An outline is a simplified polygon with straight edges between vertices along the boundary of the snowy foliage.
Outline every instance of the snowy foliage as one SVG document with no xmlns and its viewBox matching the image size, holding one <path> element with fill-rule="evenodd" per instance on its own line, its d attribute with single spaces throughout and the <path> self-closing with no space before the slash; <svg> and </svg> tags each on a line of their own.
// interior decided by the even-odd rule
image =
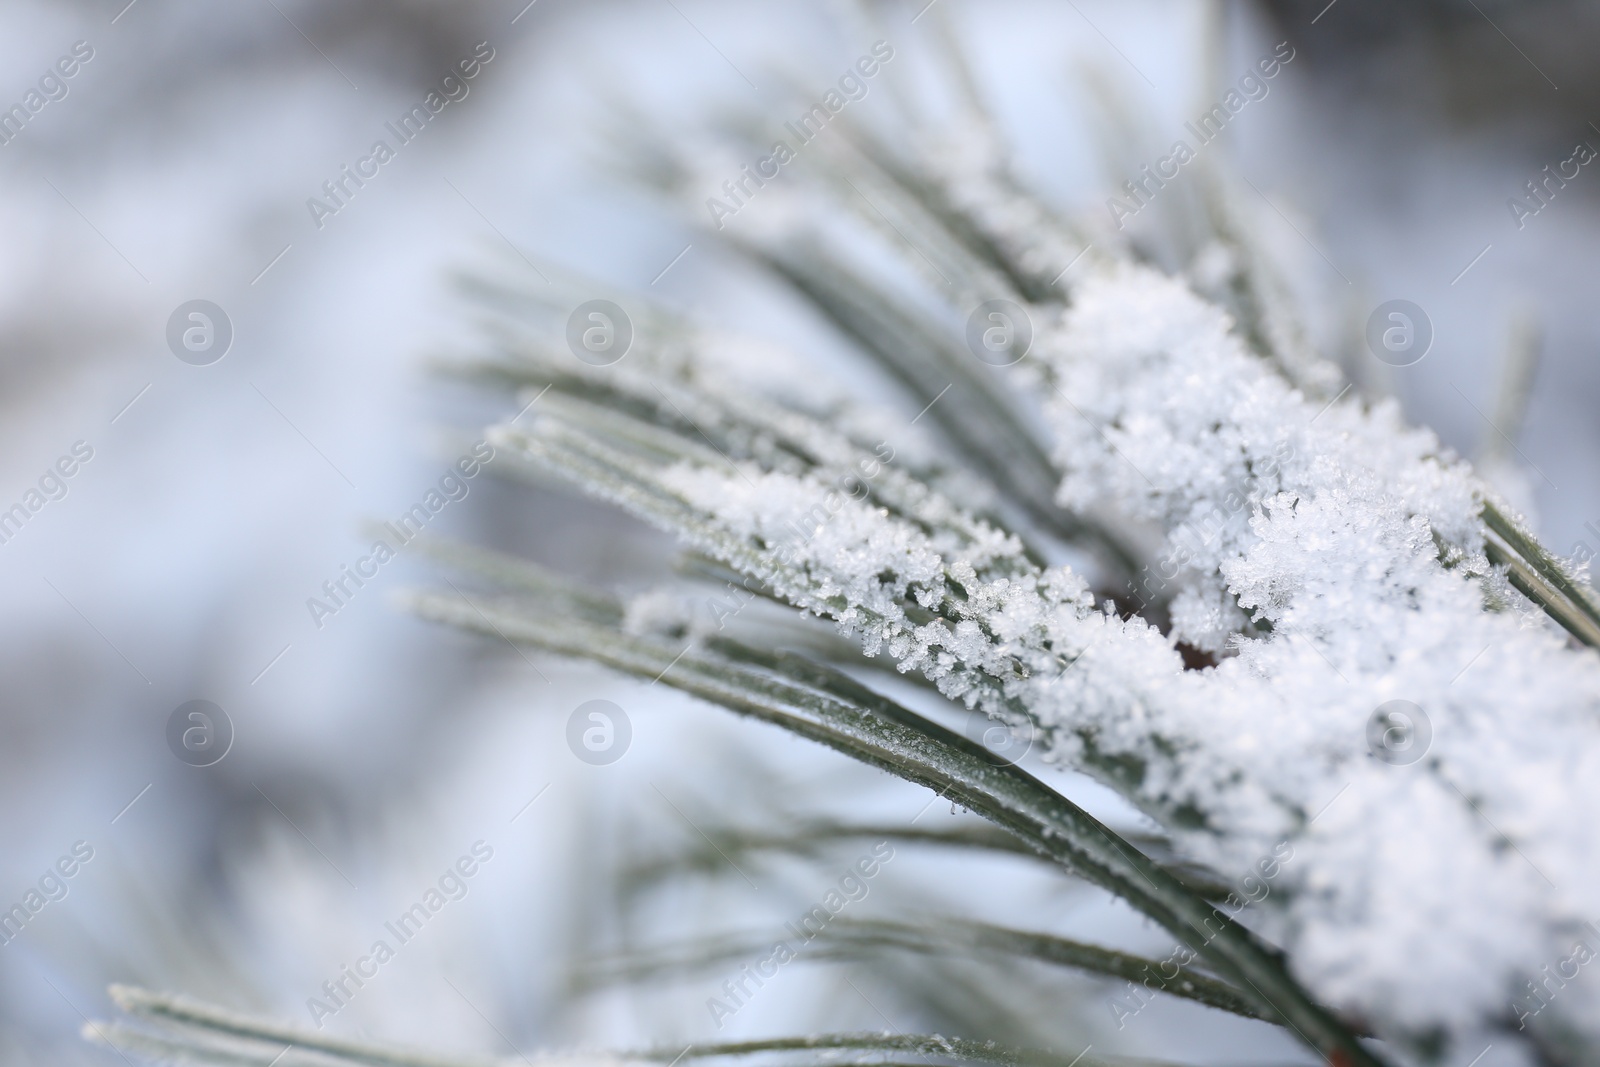
<svg viewBox="0 0 1600 1067">
<path fill-rule="evenodd" d="M 653 388 L 718 447 L 715 451 L 610 411 L 603 420 L 565 400 L 545 405 L 529 433 L 502 427 L 498 438 L 682 536 L 697 550 L 763 583 L 775 597 L 833 620 L 871 655 L 928 678 L 947 696 L 1011 722 L 1030 720 L 1045 730 L 1050 756 L 1100 775 L 1165 824 L 1187 854 L 1232 879 L 1245 878 L 1284 841 L 1294 852 L 1253 921 L 1288 951 L 1295 971 L 1322 998 L 1385 1033 L 1469 1033 L 1538 1006 L 1524 982 L 1570 954 L 1600 908 L 1592 811 L 1600 807 L 1600 659 L 1574 647 L 1487 562 L 1480 512 L 1485 488 L 1426 431 L 1405 427 L 1394 403 L 1311 402 L 1236 336 L 1228 316 L 1174 279 L 1126 261 L 1088 271 L 1065 308 L 1035 307 L 1037 365 L 1019 369 L 1046 411 L 1064 509 L 1115 514 L 1164 531 L 1165 541 L 1134 585 L 1171 605 L 1169 630 L 1098 608 L 1088 581 L 1065 566 L 1036 563 L 1017 536 L 970 513 L 844 433 L 801 412 L 828 406 L 801 395 L 787 409 L 686 380 Z M 1417 704 L 1431 725 L 1431 745 L 1420 762 L 1397 766 L 1373 757 L 1368 722 L 1391 699 Z M 1574 1026 L 1590 1026 L 1600 1008 L 1575 989 L 1550 1007 Z M 1216 656 L 1215 666 L 1187 671 L 1179 642 Z M 654 432 L 677 442 L 631 448 Z"/>
<path fill-rule="evenodd" d="M 1600 737 L 1600 657 L 1581 641 L 1596 611 L 1582 577 L 1541 550 L 1482 481 L 1427 430 L 1406 426 L 1396 403 L 1338 392 L 1338 371 L 1308 353 L 1266 265 L 1236 217 L 1216 217 L 1196 271 L 1208 292 L 1248 293 L 1224 307 L 1120 245 L 1061 220 L 1006 170 L 980 122 L 977 152 L 888 148 L 866 129 L 816 147 L 817 171 L 790 175 L 722 237 L 833 320 L 921 406 L 947 376 L 952 384 L 921 412 L 940 428 L 933 448 L 902 419 L 877 414 L 788 354 L 651 312 L 634 356 L 618 367 L 586 368 L 524 336 L 495 370 L 540 397 L 527 416 L 492 430 L 494 442 L 651 521 L 773 598 L 831 621 L 866 654 L 931 682 L 947 699 L 1041 734 L 1045 757 L 1095 774 L 1160 823 L 1180 854 L 1232 884 L 1261 887 L 1241 919 L 1286 952 L 1293 975 L 1346 1019 L 1419 1054 L 1532 1032 L 1600 1047 L 1600 985 L 1569 981 L 1600 948 Z M 1035 336 L 1016 367 L 985 367 L 963 350 L 960 325 L 970 306 L 996 296 L 1025 305 Z M 628 633 L 702 636 L 671 598 L 652 592 L 628 610 Z M 690 162 L 655 144 L 652 181 L 692 204 Z M 861 255 L 864 233 L 900 275 L 883 283 Z M 1045 500 L 1029 498 L 1030 447 L 1049 472 Z M 914 299 L 905 293 L 936 273 L 946 284 Z"/>
<path fill-rule="evenodd" d="M 1111 504 L 1170 530 L 1166 553 L 1181 585 L 1171 638 L 1237 654 L 1210 670 L 1185 675 L 1152 727 L 1192 746 L 1179 771 L 1190 782 L 1205 763 L 1217 763 L 1185 796 L 1206 814 L 1214 834 L 1190 837 L 1222 869 L 1241 871 L 1280 834 L 1296 841 L 1289 906 L 1276 922 L 1298 970 L 1329 999 L 1391 1026 L 1465 1028 L 1501 1013 L 1545 964 L 1567 956 L 1600 905 L 1592 886 L 1600 664 L 1592 650 L 1575 651 L 1491 571 L 1481 551 L 1480 485 L 1425 432 L 1404 427 L 1393 404 L 1309 404 L 1229 334 L 1226 318 L 1170 280 L 1130 265 L 1083 285 L 1044 354 L 1070 402 L 1051 405 L 1066 505 Z M 1393 767 L 1368 756 L 1364 726 L 1379 704 L 1405 699 L 1424 709 L 1432 728 L 1431 748 L 1417 764 Z M 1575 993 L 1560 1008 L 1577 1020 L 1596 1015 Z M 1287 806 L 1292 819 L 1274 828 L 1270 797 Z"/>
</svg>

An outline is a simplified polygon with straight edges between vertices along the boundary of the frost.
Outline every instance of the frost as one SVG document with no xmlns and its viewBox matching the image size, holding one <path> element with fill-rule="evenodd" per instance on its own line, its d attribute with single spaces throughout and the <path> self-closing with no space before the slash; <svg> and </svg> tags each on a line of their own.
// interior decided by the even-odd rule
<svg viewBox="0 0 1600 1067">
<path fill-rule="evenodd" d="M 1286 950 L 1296 975 L 1319 996 L 1387 1035 L 1482 1032 L 1508 1016 L 1527 979 L 1571 953 L 1574 934 L 1600 915 L 1600 656 L 1578 649 L 1489 562 L 1483 512 L 1491 491 L 1428 431 L 1405 426 L 1396 404 L 1307 397 L 1273 357 L 1247 348 L 1226 311 L 1156 270 L 1096 255 L 1075 271 L 1070 306 L 1033 304 L 1034 351 L 1016 371 L 1045 417 L 1061 506 L 1160 538 L 1128 593 L 1134 602 L 1163 605 L 1170 628 L 1100 607 L 1086 577 L 1029 548 L 924 454 L 895 458 L 858 407 L 806 381 L 761 396 L 723 380 L 738 360 L 720 349 L 702 362 L 692 341 L 679 350 L 668 381 L 622 369 L 597 382 L 627 402 L 603 406 L 551 396 L 529 432 L 502 427 L 494 438 L 560 469 L 856 639 L 864 652 L 926 677 L 948 698 L 1009 723 L 1032 720 L 1048 756 L 1094 773 L 1164 824 L 1184 854 L 1237 881 L 1288 842 L 1294 852 L 1249 920 Z M 935 158 L 939 194 L 1039 288 L 1084 248 L 1075 235 L 977 161 Z M 1419 758 L 1395 758 L 1376 710 L 1397 699 L 1420 708 L 1427 730 L 1412 737 Z M 1600 984 L 1571 983 L 1549 1012 L 1600 1041 Z M 1231 269 L 1231 251 L 1214 248 L 1193 269 L 1211 283 Z M 671 614 L 644 600 L 629 610 L 630 625 L 659 627 Z M 1216 666 L 1187 670 L 1179 643 L 1212 654 Z M 1320 381 L 1324 370 L 1301 363 L 1293 380 Z"/>
<path fill-rule="evenodd" d="M 1238 658 L 1169 687 L 1150 727 L 1187 752 L 1168 782 L 1208 815 L 1210 834 L 1191 836 L 1191 848 L 1229 870 L 1272 844 L 1271 797 L 1308 819 L 1333 802 L 1296 840 L 1292 903 L 1274 919 L 1299 972 L 1326 997 L 1372 1018 L 1418 1030 L 1440 1023 L 1460 1028 L 1504 1010 L 1517 974 L 1531 974 L 1570 947 L 1567 931 L 1599 913 L 1592 814 L 1600 803 L 1594 770 L 1600 667 L 1593 652 L 1568 650 L 1546 619 L 1529 629 L 1519 613 L 1485 609 L 1516 595 L 1484 579 L 1478 482 L 1426 432 L 1404 428 L 1394 407 L 1309 403 L 1229 334 L 1225 317 L 1169 279 L 1129 265 L 1083 283 L 1045 350 L 1065 402 L 1051 406 L 1065 500 L 1078 507 L 1111 505 L 1169 530 L 1163 558 L 1183 561 L 1172 611 L 1174 635 L 1215 650 L 1228 601 L 1273 627 L 1267 636 L 1233 621 L 1230 643 Z M 1366 756 L 1363 727 L 1377 705 L 1393 697 L 1416 702 L 1430 718 L 1433 740 L 1424 762 L 1391 767 Z M 1593 1020 L 1600 998 L 1575 991 L 1562 1013 Z"/>
</svg>

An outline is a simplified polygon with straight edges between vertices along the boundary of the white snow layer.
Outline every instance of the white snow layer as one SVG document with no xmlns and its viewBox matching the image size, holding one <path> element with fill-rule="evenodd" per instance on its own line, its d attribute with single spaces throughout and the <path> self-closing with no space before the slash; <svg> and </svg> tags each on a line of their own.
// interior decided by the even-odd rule
<svg viewBox="0 0 1600 1067">
<path fill-rule="evenodd" d="M 1135 757 L 1145 768 L 1131 795 L 1156 815 L 1199 812 L 1204 828 L 1174 831 L 1189 854 L 1238 879 L 1249 875 L 1287 839 L 1294 851 L 1249 919 L 1286 948 L 1299 977 L 1322 998 L 1388 1032 L 1472 1031 L 1536 1007 L 1525 980 L 1572 954 L 1584 922 L 1600 916 L 1596 814 L 1600 812 L 1600 657 L 1574 648 L 1486 565 L 1478 517 L 1481 484 L 1427 432 L 1404 427 L 1394 404 L 1310 403 L 1232 335 L 1226 314 L 1151 269 L 1120 264 L 1087 279 L 1037 349 L 1058 392 L 1046 391 L 1064 505 L 1157 521 L 1169 532 L 1167 551 L 1143 578 L 1147 592 L 1176 592 L 1171 639 L 1136 617 L 1124 620 L 1096 609 L 1086 584 L 1065 568 L 1038 569 L 999 531 L 973 542 L 937 536 L 810 476 L 679 464 L 663 480 L 720 532 L 701 546 L 726 558 L 727 539 L 757 549 L 759 575 L 792 602 L 836 619 L 864 645 L 934 679 L 946 694 L 1008 719 L 1024 711 L 1047 728 L 1053 757 L 1104 771 L 1103 757 Z M 1373 756 L 1368 722 L 1391 699 L 1420 707 L 1432 735 L 1409 737 L 1423 758 L 1399 765 Z M 1600 996 L 1580 983 L 1562 990 L 1550 1010 L 1600 1036 Z M 1184 670 L 1177 640 L 1222 654 L 1215 668 Z M 908 618 L 905 600 L 938 614 Z"/>
</svg>

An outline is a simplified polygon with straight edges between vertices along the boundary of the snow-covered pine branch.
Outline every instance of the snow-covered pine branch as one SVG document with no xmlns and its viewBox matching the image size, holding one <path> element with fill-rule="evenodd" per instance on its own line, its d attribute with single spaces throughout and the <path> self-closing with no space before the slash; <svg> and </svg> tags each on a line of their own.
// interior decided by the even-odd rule
<svg viewBox="0 0 1600 1067">
<path fill-rule="evenodd" d="M 1045 729 L 1054 756 L 1097 772 L 1167 824 L 1190 854 L 1232 877 L 1246 876 L 1284 840 L 1295 849 L 1261 921 L 1320 995 L 1394 1033 L 1489 1028 L 1547 962 L 1567 958 L 1595 907 L 1592 837 L 1600 660 L 1572 648 L 1487 565 L 1478 515 L 1484 488 L 1426 432 L 1405 428 L 1393 407 L 1310 403 L 1238 341 L 1221 311 L 1151 269 L 1124 264 L 1097 273 L 1038 340 L 1066 505 L 1111 507 L 1168 530 L 1175 588 L 1173 634 L 1098 610 L 1081 576 L 1030 562 L 1016 541 L 922 488 L 933 509 L 913 518 L 851 495 L 814 471 L 778 468 L 773 455 L 745 449 L 733 462 L 682 437 L 676 451 L 643 444 L 630 416 L 552 404 L 530 431 L 497 430 L 498 443 L 524 450 L 857 636 L 868 655 L 884 652 L 952 697 L 1012 722 L 1027 717 Z M 1367 730 L 1375 709 L 1394 698 L 1417 704 L 1433 725 L 1426 761 L 1401 768 L 1371 758 Z M 1188 672 L 1172 643 L 1180 638 L 1225 655 L 1214 669 Z M 1553 1010 L 1587 1012 L 1576 992 Z"/>
</svg>

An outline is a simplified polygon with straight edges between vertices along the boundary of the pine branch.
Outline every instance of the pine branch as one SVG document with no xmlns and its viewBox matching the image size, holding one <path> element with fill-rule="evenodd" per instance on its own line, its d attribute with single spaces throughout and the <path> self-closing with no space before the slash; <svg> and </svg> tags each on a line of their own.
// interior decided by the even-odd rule
<svg viewBox="0 0 1600 1067">
<path fill-rule="evenodd" d="M 1286 971 L 1282 956 L 1185 888 L 1179 881 L 1081 809 L 1015 766 L 996 766 L 982 747 L 878 695 L 865 704 L 850 704 L 838 696 L 861 688 L 838 672 L 811 663 L 800 671 L 794 657 L 748 649 L 747 663 L 764 663 L 765 671 L 654 639 L 627 635 L 570 620 L 552 620 L 497 604 L 473 606 L 441 594 L 412 594 L 406 605 L 422 617 L 508 638 L 568 656 L 593 660 L 634 676 L 656 680 L 739 713 L 777 725 L 934 791 L 1007 829 L 1069 872 L 1117 895 L 1160 924 L 1259 1007 L 1267 1018 L 1283 1023 L 1322 1056 L 1340 1055 L 1347 1064 L 1373 1067 L 1380 1063 L 1343 1024 L 1306 994 Z M 825 689 L 814 682 L 830 678 Z"/>
<path fill-rule="evenodd" d="M 1486 550 L 1492 563 L 1508 567 L 1508 578 L 1517 589 L 1540 607 L 1578 640 L 1593 648 L 1600 648 L 1600 605 L 1592 589 L 1584 587 L 1571 577 L 1562 561 L 1551 553 L 1493 500 L 1484 499 L 1481 514 L 1490 536 L 1486 537 Z"/>
<path fill-rule="evenodd" d="M 927 955 L 953 955 L 998 961 L 1033 960 L 1123 981 L 1147 984 L 1147 988 L 1259 1021 L 1266 1017 L 1254 1001 L 1231 986 L 1186 967 L 1173 966 L 1171 976 L 1162 973 L 1162 961 L 1050 935 L 946 917 L 930 917 L 917 923 L 834 918 L 805 943 L 804 958 L 811 961 L 856 960 L 873 957 L 881 948 Z M 664 946 L 593 961 L 575 983 L 581 991 L 620 981 L 634 981 L 713 967 L 733 961 L 758 957 L 771 949 L 774 939 L 768 930 L 698 938 L 685 944 Z"/>
<path fill-rule="evenodd" d="M 1134 1067 L 1135 1063 L 1156 1067 L 1148 1061 L 1135 1061 L 1123 1058 L 1073 1057 L 1036 1049 L 1016 1048 L 991 1042 L 933 1035 L 874 1033 L 838 1033 L 825 1035 L 692 1045 L 687 1050 L 664 1048 L 627 1054 L 632 1058 L 657 1062 L 671 1061 L 681 1056 L 685 1061 L 748 1056 L 760 1053 L 803 1051 L 830 1053 L 821 1062 L 852 1064 L 877 1064 L 886 1062 L 881 1057 L 896 1053 L 912 1053 L 924 1067 L 934 1058 L 961 1063 L 991 1064 L 995 1067 L 1064 1067 L 1074 1062 L 1083 1067 Z M 838 1058 L 838 1053 L 857 1053 L 858 1058 Z"/>
<path fill-rule="evenodd" d="M 891 840 L 904 843 L 1014 855 L 1036 860 L 1044 858 L 1009 834 L 989 826 L 976 825 L 950 829 L 938 829 L 893 825 L 864 825 L 812 821 L 782 832 L 764 832 L 702 828 L 708 840 L 704 846 L 661 858 L 641 862 L 624 869 L 624 877 L 630 884 L 645 885 L 666 880 L 683 869 L 717 870 L 725 866 L 724 854 L 736 857 L 762 851 L 776 851 L 792 855 L 814 856 L 828 845 L 848 839 Z M 1158 861 L 1187 887 L 1207 900 L 1220 901 L 1233 889 L 1214 874 L 1169 855 Z M 1170 851 L 1170 842 L 1160 836 L 1123 832 L 1123 837 L 1148 855 Z"/>
<path fill-rule="evenodd" d="M 237 1064 L 246 1067 L 269 1064 L 290 1049 L 328 1056 L 363 1067 L 498 1067 L 491 1061 L 441 1056 L 378 1043 L 340 1038 L 317 1031 L 255 1018 L 184 996 L 163 994 L 125 985 L 110 986 L 111 999 L 120 1009 L 159 1028 L 155 1033 L 122 1025 L 89 1023 L 85 1036 L 120 1049 L 126 1045 L 153 1058 L 184 1057 L 188 1062 Z"/>
</svg>

